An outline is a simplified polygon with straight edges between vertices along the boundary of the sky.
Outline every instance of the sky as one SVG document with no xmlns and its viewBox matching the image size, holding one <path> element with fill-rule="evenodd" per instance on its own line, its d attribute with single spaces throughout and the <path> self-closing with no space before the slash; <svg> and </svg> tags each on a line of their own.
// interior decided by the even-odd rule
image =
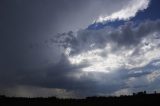
<svg viewBox="0 0 160 106">
<path fill-rule="evenodd" d="M 55 96 L 61 98 L 83 98 L 89 96 L 107 96 L 112 95 L 116 96 L 123 95 L 129 95 L 135 92 L 143 91 L 152 92 L 156 91 L 160 93 L 160 87 L 159 83 L 160 79 L 160 27 L 159 0 L 0 0 L 0 93 L 8 96 L 25 97 L 42 97 Z"/>
</svg>

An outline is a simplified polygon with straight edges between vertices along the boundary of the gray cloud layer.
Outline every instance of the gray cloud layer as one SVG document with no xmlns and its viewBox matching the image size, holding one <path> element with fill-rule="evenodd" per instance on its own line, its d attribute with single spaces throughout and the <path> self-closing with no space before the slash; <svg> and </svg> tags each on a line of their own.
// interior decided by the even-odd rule
<svg viewBox="0 0 160 106">
<path fill-rule="evenodd" d="M 100 30 L 92 30 L 82 29 L 75 33 L 75 31 L 86 26 L 95 20 L 102 14 L 109 15 L 127 6 L 128 0 L 102 0 L 96 1 L 86 0 L 82 1 L 68 0 L 58 0 L 50 1 L 52 0 L 42 1 L 43 0 L 33 1 L 29 0 L 25 1 L 18 0 L 14 1 L 4 0 L 6 1 L 0 0 L 0 12 L 2 16 L 0 21 L 2 24 L 0 25 L 1 29 L 0 33 L 1 37 L 0 41 L 0 74 L 0 89 L 2 93 L 12 96 L 48 96 L 55 95 L 59 97 L 81 97 L 95 95 L 106 95 L 113 94 L 117 95 L 123 93 L 129 93 L 141 90 L 159 90 L 158 79 L 159 81 L 159 49 L 159 37 L 160 21 L 146 21 L 138 25 L 134 25 L 134 23 L 130 22 L 120 26 L 116 29 L 109 26 Z M 74 32 L 60 33 L 70 30 L 74 30 Z"/>
</svg>

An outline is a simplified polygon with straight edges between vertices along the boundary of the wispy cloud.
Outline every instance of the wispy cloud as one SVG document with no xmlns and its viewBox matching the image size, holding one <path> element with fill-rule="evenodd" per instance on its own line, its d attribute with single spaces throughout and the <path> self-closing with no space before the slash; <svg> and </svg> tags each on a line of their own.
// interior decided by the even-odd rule
<svg viewBox="0 0 160 106">
<path fill-rule="evenodd" d="M 138 12 L 141 11 L 142 11 L 148 8 L 150 1 L 151 0 L 140 0 L 142 1 L 136 0 L 130 0 L 130 2 L 123 7 L 121 8 L 123 9 L 117 10 L 117 11 L 110 14 L 111 15 L 107 15 L 103 14 L 102 17 L 101 15 L 97 21 L 98 22 L 108 21 L 121 20 L 128 20 L 133 17 L 135 17 Z"/>
</svg>

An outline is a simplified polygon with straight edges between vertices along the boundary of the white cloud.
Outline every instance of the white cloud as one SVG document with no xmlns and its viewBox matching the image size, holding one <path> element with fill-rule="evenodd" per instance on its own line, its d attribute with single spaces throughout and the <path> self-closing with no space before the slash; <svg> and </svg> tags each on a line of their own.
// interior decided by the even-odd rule
<svg viewBox="0 0 160 106">
<path fill-rule="evenodd" d="M 109 52 L 111 48 L 109 47 L 108 47 L 109 45 L 103 49 L 98 49 L 90 50 L 86 52 L 84 52 L 74 56 L 69 56 L 68 58 L 72 65 L 73 64 L 77 64 L 88 63 L 90 66 L 83 68 L 82 71 L 92 71 L 105 72 L 109 73 L 108 72 L 118 69 L 123 66 L 124 66 L 123 63 L 125 62 L 125 58 L 123 56 L 119 55 L 119 56 L 115 54 L 113 54 L 110 52 Z M 106 56 L 108 57 L 104 57 L 100 55 L 104 52 L 109 55 Z"/>
<path fill-rule="evenodd" d="M 128 25 L 121 26 L 117 29 L 110 28 L 106 28 L 101 30 L 96 31 L 84 30 L 80 32 L 77 32 L 76 36 L 76 40 L 73 42 L 78 42 L 76 43 L 71 44 L 71 46 L 67 47 L 66 50 L 65 54 L 66 54 L 70 63 L 74 65 L 83 64 L 88 64 L 88 67 L 86 67 L 82 68 L 82 71 L 87 71 L 108 72 L 112 72 L 119 69 L 124 68 L 128 70 L 136 68 L 144 67 L 151 62 L 157 59 L 160 59 L 160 49 L 159 45 L 160 45 L 159 39 L 156 38 L 160 35 L 159 29 L 160 23 L 159 21 L 152 22 L 148 21 L 147 23 L 141 24 L 135 28 L 130 24 L 126 24 Z M 146 30 L 151 27 L 150 26 L 154 27 L 148 32 L 144 32 L 142 33 L 141 29 Z M 75 50 L 77 52 L 76 53 L 72 55 L 72 54 Z M 143 26 L 143 28 L 141 27 L 139 26 Z"/>
<path fill-rule="evenodd" d="M 102 17 L 101 15 L 97 21 L 98 22 L 108 21 L 121 20 L 127 20 L 135 16 L 136 16 L 136 15 L 138 12 L 143 10 L 147 8 L 149 5 L 150 0 L 130 0 L 130 2 L 125 6 L 121 9 L 115 12 L 114 12 L 110 15 L 105 16 L 103 13 Z"/>
</svg>

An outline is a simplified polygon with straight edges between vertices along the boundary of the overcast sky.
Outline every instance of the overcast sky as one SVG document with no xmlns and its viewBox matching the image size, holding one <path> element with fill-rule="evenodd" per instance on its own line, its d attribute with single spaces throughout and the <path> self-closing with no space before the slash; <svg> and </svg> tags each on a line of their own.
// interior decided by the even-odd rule
<svg viewBox="0 0 160 106">
<path fill-rule="evenodd" d="M 54 96 L 62 98 L 78 98 L 96 95 L 102 96 L 128 94 L 135 92 L 146 90 L 148 92 L 160 91 L 160 84 L 159 86 L 160 75 L 160 14 L 158 13 L 160 1 L 156 0 L 0 0 L 0 94 L 4 94 L 8 96 L 13 96 L 34 97 L 41 96 L 45 97 L 50 96 Z"/>
</svg>

